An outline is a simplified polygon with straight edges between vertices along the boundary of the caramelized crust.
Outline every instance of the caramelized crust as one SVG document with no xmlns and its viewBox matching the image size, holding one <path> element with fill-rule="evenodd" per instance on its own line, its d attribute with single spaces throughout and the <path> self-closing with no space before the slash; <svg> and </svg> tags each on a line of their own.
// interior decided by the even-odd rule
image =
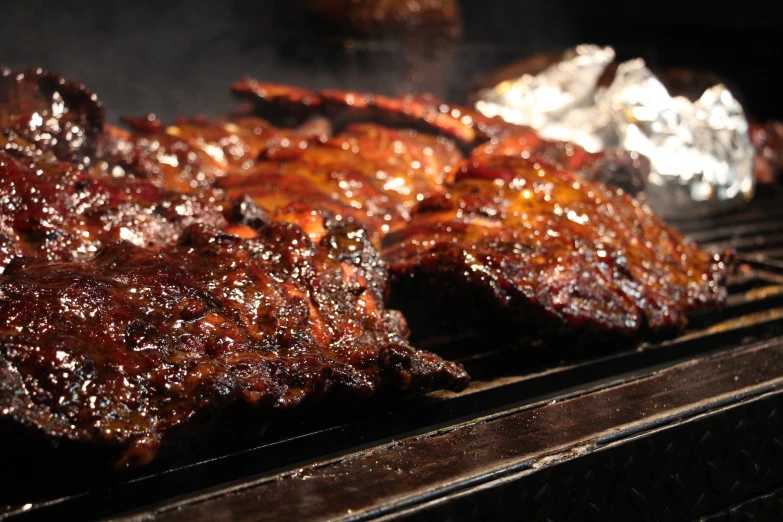
<svg viewBox="0 0 783 522">
<path fill-rule="evenodd" d="M 329 216 L 329 202 L 356 210 L 358 223 L 368 217 L 367 207 L 349 206 L 359 198 L 343 191 L 344 201 L 333 194 L 343 184 L 313 183 L 315 172 L 346 172 L 342 181 L 354 179 L 357 191 L 378 195 L 378 212 L 406 212 L 445 176 L 441 161 L 453 165 L 459 160 L 441 139 L 416 140 L 414 133 L 359 128 L 329 143 L 330 126 L 315 120 L 295 129 L 280 130 L 248 114 L 237 114 L 225 124 L 196 118 L 165 127 L 153 118 L 128 121 L 134 132 L 103 126 L 99 103 L 81 87 L 38 72 L 29 76 L 4 75 L 0 88 L 0 115 L 7 126 L 0 153 L 0 435 L 43 441 L 54 447 L 67 440 L 94 454 L 104 447 L 124 467 L 146 464 L 161 451 L 179 450 L 214 423 L 225 408 L 281 409 L 329 397 L 365 399 L 385 388 L 415 392 L 444 388 L 460 390 L 469 379 L 461 367 L 409 346 L 407 326 L 401 314 L 383 307 L 387 269 L 362 228 Z M 291 169 L 285 185 L 299 168 L 308 186 L 292 191 L 283 204 L 271 206 L 279 221 L 273 222 L 242 190 L 230 190 L 233 173 L 257 171 L 265 167 Z M 270 415 L 248 411 L 248 426 L 263 424 Z M 397 184 L 382 195 L 382 168 Z M 225 178 L 231 197 L 213 186 Z M 363 169 L 350 173 L 342 162 L 353 162 Z M 396 152 L 380 153 L 391 142 Z M 322 199 L 302 197 L 312 192 Z"/>
<path fill-rule="evenodd" d="M 687 314 L 699 308 L 717 306 L 725 299 L 725 259 L 700 251 L 693 243 L 660 221 L 634 199 L 572 173 L 515 157 L 478 156 L 461 169 L 449 195 L 424 201 L 408 226 L 386 236 L 382 245 L 399 295 L 427 300 L 436 295 L 447 309 L 425 305 L 421 307 L 437 313 L 450 313 L 456 306 L 454 296 L 471 296 L 474 327 L 493 328 L 499 324 L 509 333 L 518 335 L 530 329 L 537 335 L 606 333 L 634 334 L 644 329 L 659 331 L 685 326 Z"/>
<path fill-rule="evenodd" d="M 245 115 L 223 122 L 211 121 L 201 117 L 190 119 L 179 119 L 175 125 L 165 127 L 151 115 L 147 118 L 123 120 L 136 131 L 132 133 L 111 126 L 103 136 L 101 157 L 107 164 L 107 168 L 120 168 L 120 173 L 148 180 L 160 187 L 185 192 L 212 187 L 217 180 L 229 172 L 248 168 L 264 150 L 281 147 L 298 147 L 312 140 L 327 139 L 330 128 L 310 126 L 300 129 L 276 129 L 260 118 Z"/>
<path fill-rule="evenodd" d="M 650 169 L 649 160 L 635 153 L 616 151 L 589 153 L 579 146 L 569 143 L 543 139 L 530 128 L 508 123 L 498 117 L 487 117 L 472 109 L 447 104 L 429 95 L 410 95 L 397 98 L 340 91 L 308 91 L 298 88 L 257 82 L 251 79 L 245 79 L 233 85 L 234 93 L 239 97 L 253 101 L 261 114 L 277 114 L 281 112 L 300 115 L 322 113 L 333 119 L 338 127 L 349 122 L 370 121 L 387 125 L 416 128 L 428 133 L 444 136 L 454 140 L 475 155 L 479 154 L 520 156 L 527 159 L 546 162 L 560 169 L 575 170 L 588 179 L 616 185 L 631 193 L 636 193 L 644 188 Z"/>
<path fill-rule="evenodd" d="M 382 235 L 404 223 L 417 203 L 430 195 L 443 193 L 446 180 L 452 175 L 462 156 L 454 145 L 446 139 L 423 135 L 411 130 L 395 130 L 371 124 L 356 124 L 329 140 L 300 146 L 270 149 L 250 168 L 234 172 L 218 183 L 231 197 L 246 193 L 263 209 L 273 215 L 284 216 L 307 228 L 306 224 L 298 221 L 300 213 L 292 210 L 292 205 L 319 210 L 336 219 L 359 223 L 366 227 L 375 241 L 379 241 Z"/>
<path fill-rule="evenodd" d="M 176 242 L 182 230 L 191 224 L 200 222 L 223 228 L 229 227 L 228 217 L 233 219 L 233 205 L 219 192 L 207 191 L 191 194 L 182 194 L 161 189 L 146 181 L 97 176 L 72 163 L 16 158 L 0 151 L 0 274 L 15 256 L 24 255 L 50 260 L 78 260 L 91 258 L 106 242 L 124 240 L 143 247 L 153 247 Z"/>
<path fill-rule="evenodd" d="M 611 150 L 595 153 L 588 152 L 583 148 L 573 143 L 544 139 L 531 129 L 520 127 L 517 131 L 502 138 L 495 138 L 475 148 L 472 153 L 473 156 L 490 155 L 514 156 L 535 162 L 545 163 L 561 170 L 575 171 L 588 180 L 614 185 L 631 194 L 636 194 L 645 188 L 651 167 L 649 159 L 634 152 L 619 150 Z"/>
<path fill-rule="evenodd" d="M 35 68 L 25 72 L 16 72 L 3 68 L 0 72 L 0 126 L 3 130 L 0 140 L 0 148 L 12 154 L 30 157 L 46 154 L 62 160 L 81 162 L 96 151 L 98 137 L 104 124 L 104 110 L 97 97 L 80 84 L 68 81 Z"/>
<path fill-rule="evenodd" d="M 683 327 L 690 311 L 720 305 L 725 297 L 726 258 L 703 253 L 629 196 L 595 181 L 612 181 L 634 191 L 643 185 L 644 159 L 612 153 L 589 154 L 577 146 L 540 139 L 533 131 L 425 96 L 389 97 L 302 89 L 243 81 L 233 87 L 237 94 L 253 102 L 256 113 L 284 113 L 298 126 L 282 130 L 243 110 L 222 123 L 194 117 L 167 127 L 153 117 L 126 120 L 132 131 L 104 126 L 101 105 L 86 89 L 38 71 L 22 75 L 7 73 L 0 79 L 0 122 L 4 127 L 0 165 L 0 428 L 35 434 L 56 445 L 65 440 L 113 450 L 121 467 L 148 463 L 158 452 L 176 449 L 210 426 L 227 407 L 288 408 L 329 397 L 365 399 L 385 388 L 412 391 L 464 388 L 468 378 L 461 367 L 409 346 L 407 324 L 400 313 L 384 308 L 388 261 L 395 281 L 392 296 L 416 320 L 431 324 L 443 317 L 458 325 L 515 336 L 633 334 Z M 263 421 L 270 415 L 248 410 L 248 418 Z M 383 260 L 372 245 L 383 243 Z M 458 146 L 472 153 L 467 161 Z"/>
<path fill-rule="evenodd" d="M 318 113 L 325 114 L 339 126 L 354 122 L 375 122 L 391 126 L 411 128 L 447 137 L 468 148 L 482 141 L 514 131 L 518 126 L 510 124 L 498 117 L 489 118 L 469 108 L 447 104 L 428 94 L 391 97 L 374 94 L 327 90 L 317 92 L 289 86 L 258 82 L 248 77 L 232 85 L 233 93 L 240 98 L 251 101 L 262 115 L 280 116 L 280 112 L 299 115 Z"/>
<path fill-rule="evenodd" d="M 126 242 L 107 245 L 97 256 L 81 263 L 53 263 L 29 260 L 13 264 L 0 281 L 0 424 L 25 428 L 52 441 L 71 440 L 114 448 L 121 454 L 118 467 L 146 464 L 162 449 L 185 442 L 209 425 L 229 404 L 242 403 L 259 409 L 288 408 L 330 395 L 366 398 L 385 386 L 410 391 L 464 387 L 468 378 L 459 366 L 408 346 L 406 324 L 399 313 L 383 309 L 382 294 L 386 279 L 383 264 L 360 228 L 331 227 L 316 245 L 297 227 L 285 223 L 263 227 L 257 239 L 243 240 L 203 225 L 194 225 L 178 244 L 159 249 L 142 248 Z"/>
<path fill-rule="evenodd" d="M 765 124 L 751 124 L 749 130 L 751 141 L 756 153 L 754 168 L 754 173 L 757 183 L 767 185 L 779 182 L 779 173 L 783 171 L 783 123 L 772 121 Z"/>
</svg>

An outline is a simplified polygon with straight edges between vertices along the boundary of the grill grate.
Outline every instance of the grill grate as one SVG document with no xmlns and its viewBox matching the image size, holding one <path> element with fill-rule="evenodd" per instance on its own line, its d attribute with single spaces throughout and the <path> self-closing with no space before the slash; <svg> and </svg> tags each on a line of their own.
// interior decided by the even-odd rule
<svg viewBox="0 0 783 522">
<path fill-rule="evenodd" d="M 660 368 L 669 367 L 699 355 L 725 350 L 783 334 L 783 198 L 776 195 L 758 200 L 740 210 L 714 218 L 683 221 L 674 224 L 707 247 L 736 247 L 742 264 L 729 283 L 730 296 L 722 312 L 695 314 L 686 333 L 675 339 L 629 346 L 600 355 L 554 358 L 542 347 L 500 345 L 489 340 L 468 337 L 441 345 L 443 354 L 461 361 L 476 380 L 464 393 L 437 392 L 423 398 L 411 398 L 399 401 L 381 399 L 369 405 L 343 412 L 336 404 L 280 416 L 262 439 L 249 443 L 221 443 L 192 452 L 178 460 L 161 461 L 146 469 L 123 476 L 102 476 L 69 468 L 67 477 L 53 477 L 49 484 L 39 474 L 29 480 L 19 478 L 18 470 L 3 471 L 4 490 L 0 502 L 0 520 L 42 520 L 103 517 L 192 492 L 266 476 L 355 451 L 548 400 L 600 389 L 608 384 L 629 381 Z"/>
</svg>

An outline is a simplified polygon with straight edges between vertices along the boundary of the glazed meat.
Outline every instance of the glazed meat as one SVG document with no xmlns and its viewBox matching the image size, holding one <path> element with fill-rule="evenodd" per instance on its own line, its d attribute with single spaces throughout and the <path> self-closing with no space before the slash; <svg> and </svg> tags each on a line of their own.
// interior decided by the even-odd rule
<svg viewBox="0 0 783 522">
<path fill-rule="evenodd" d="M 765 124 L 750 124 L 750 138 L 756 153 L 754 168 L 754 172 L 757 183 L 765 186 L 779 182 L 779 175 L 783 170 L 783 123 L 772 121 Z"/>
<path fill-rule="evenodd" d="M 286 219 L 307 227 L 306 221 L 310 219 L 308 209 L 317 209 L 337 219 L 360 223 L 370 231 L 376 242 L 386 233 L 407 221 L 414 206 L 426 197 L 445 192 L 444 184 L 453 173 L 462 156 L 452 143 L 446 139 L 423 135 L 411 130 L 395 130 L 372 124 L 354 124 L 329 140 L 306 145 L 267 150 L 260 160 L 248 169 L 234 172 L 217 183 L 231 196 L 247 194 L 263 209 L 281 219 Z M 306 213 L 297 212 L 304 204 Z"/>
<path fill-rule="evenodd" d="M 0 126 L 4 130 L 0 139 L 0 148 L 12 154 L 30 157 L 46 154 L 61 160 L 82 162 L 96 152 L 97 142 L 104 123 L 104 111 L 97 97 L 80 84 L 68 81 L 38 69 L 32 69 L 26 72 L 16 72 L 3 68 L 0 72 Z"/>
<path fill-rule="evenodd" d="M 663 331 L 684 326 L 687 314 L 700 308 L 717 306 L 725 299 L 726 258 L 702 252 L 691 242 L 664 224 L 634 199 L 576 175 L 516 157 L 479 156 L 461 168 L 448 196 L 424 200 L 408 226 L 385 236 L 383 253 L 391 268 L 396 304 L 401 305 L 409 318 L 420 319 L 423 311 L 429 311 L 428 321 L 442 321 L 445 315 L 462 328 L 466 325 L 516 336 L 532 332 L 537 336 L 570 335 L 635 334 L 642 331 Z"/>
<path fill-rule="evenodd" d="M 5 127 L 0 165 L 0 431 L 57 445 L 65 442 L 108 451 L 120 467 L 143 465 L 160 453 L 178 450 L 229 411 L 246 416 L 248 425 L 266 423 L 271 411 L 326 399 L 365 399 L 384 389 L 415 392 L 463 388 L 469 379 L 461 367 L 409 346 L 407 324 L 401 313 L 385 308 L 388 263 L 393 273 L 392 300 L 405 308 L 409 318 L 443 331 L 441 321 L 519 337 L 627 335 L 682 327 L 689 312 L 723 302 L 726 258 L 703 253 L 630 197 L 595 180 L 617 183 L 632 191 L 643 185 L 644 158 L 588 153 L 573 145 L 544 140 L 527 129 L 422 95 L 391 97 L 303 89 L 242 81 L 233 90 L 250 104 L 221 121 L 192 117 L 167 126 L 153 117 L 124 120 L 130 131 L 104 124 L 101 103 L 83 87 L 36 70 L 22 76 L 7 72 L 0 83 L 0 116 Z M 383 259 L 374 245 L 383 245 Z"/>
<path fill-rule="evenodd" d="M 81 85 L 38 70 L 21 73 L 4 70 L 0 79 L 0 118 L 5 126 L 0 145 L 0 274 L 16 257 L 25 256 L 51 261 L 87 260 L 108 242 L 122 240 L 144 247 L 156 247 L 175 243 L 183 230 L 193 223 L 204 223 L 247 236 L 255 235 L 249 225 L 258 221 L 260 210 L 244 199 L 228 200 L 222 192 L 204 188 L 198 183 L 205 177 L 192 166 L 201 162 L 184 143 L 169 148 L 147 137 L 167 131 L 150 120 L 137 142 L 143 142 L 148 155 L 130 153 L 120 145 L 129 143 L 129 133 L 105 126 L 102 106 L 95 95 Z M 187 133 L 191 127 L 201 128 L 221 146 L 232 151 L 239 147 L 234 134 L 224 133 L 222 141 L 217 138 L 217 131 L 201 120 L 194 120 L 171 132 Z M 116 160 L 132 156 L 136 159 L 133 176 L 126 176 Z M 246 125 L 241 136 L 259 134 Z M 198 143 L 206 151 L 212 144 L 205 139 Z M 101 159 L 103 155 L 115 161 L 112 165 Z M 155 161 L 149 159 L 155 149 Z M 186 189 L 187 193 L 171 189 Z"/>
<path fill-rule="evenodd" d="M 258 82 L 249 78 L 245 78 L 231 87 L 235 95 L 253 103 L 260 114 L 278 122 L 285 115 L 294 118 L 315 114 L 323 114 L 330 118 L 338 127 L 357 122 L 375 122 L 390 126 L 416 129 L 432 134 L 445 136 L 468 148 L 487 139 L 512 132 L 519 127 L 508 123 L 500 118 L 488 118 L 471 109 L 446 104 L 428 94 L 393 97 L 362 93 L 326 90 L 317 92 L 296 87 Z M 291 119 L 284 121 L 290 125 Z"/>
<path fill-rule="evenodd" d="M 573 144 L 543 139 L 530 128 L 511 124 L 497 117 L 487 117 L 469 108 L 446 104 L 428 95 L 411 95 L 398 98 L 347 92 L 329 91 L 314 92 L 299 88 L 262 83 L 246 79 L 233 85 L 235 95 L 255 103 L 260 114 L 281 119 L 281 113 L 301 118 L 314 113 L 326 114 L 339 127 L 349 122 L 372 121 L 386 125 L 415 128 L 427 133 L 444 136 L 455 141 L 468 151 L 478 154 L 492 154 L 515 155 L 549 163 L 560 169 L 575 170 L 588 179 L 616 185 L 633 194 L 639 192 L 645 185 L 650 169 L 649 159 L 637 154 L 624 151 L 609 151 L 592 154 Z"/>
<path fill-rule="evenodd" d="M 631 194 L 637 194 L 645 188 L 651 165 L 648 158 L 637 153 L 621 150 L 610 150 L 594 153 L 587 152 L 584 148 L 572 143 L 543 139 L 531 129 L 522 129 L 503 138 L 494 139 L 473 149 L 473 156 L 506 156 L 519 157 L 530 161 L 548 164 L 557 169 L 576 172 L 586 179 L 616 186 Z"/>
<path fill-rule="evenodd" d="M 363 400 L 385 388 L 414 392 L 463 388 L 469 379 L 461 367 L 407 345 L 408 328 L 401 314 L 383 307 L 387 270 L 364 230 L 304 201 L 288 202 L 288 213 L 276 209 L 279 218 L 307 225 L 307 230 L 281 221 L 274 222 L 240 189 L 228 195 L 214 185 L 260 162 L 282 165 L 286 153 L 303 168 L 337 169 L 341 157 L 351 154 L 372 177 L 385 165 L 392 180 L 402 176 L 393 205 L 407 209 L 444 175 L 439 161 L 456 161 L 403 132 L 386 133 L 360 127 L 329 143 L 330 125 L 314 119 L 295 129 L 277 129 L 247 113 L 236 113 L 223 123 L 196 118 L 165 126 L 153 118 L 127 120 L 132 132 L 104 125 L 98 100 L 81 87 L 36 70 L 23 76 L 7 72 L 0 87 L 0 114 L 6 127 L 0 161 L 0 432 L 6 440 L 39 441 L 56 448 L 63 442 L 113 457 L 120 467 L 146 464 L 160 452 L 177 451 L 215 422 L 225 409 L 247 408 L 247 426 L 263 425 L 270 416 L 253 410 L 285 409 L 331 396 Z M 369 153 L 387 146 L 387 139 L 396 140 L 396 152 L 380 157 Z M 352 150 L 365 142 L 367 155 Z"/>
<path fill-rule="evenodd" d="M 131 126 L 134 132 L 128 132 L 111 126 L 102 137 L 102 148 L 101 157 L 107 164 L 107 168 L 119 168 L 121 172 L 130 176 L 148 180 L 158 186 L 184 192 L 213 187 L 216 181 L 230 172 L 246 168 L 265 150 L 281 147 L 293 147 L 304 146 L 311 140 L 327 139 L 331 131 L 328 125 L 304 125 L 296 129 L 277 129 L 262 119 L 241 113 L 225 121 L 213 121 L 200 117 L 178 120 L 175 125 L 165 126 L 152 115 L 138 119 L 124 118 L 125 123 Z"/>
<path fill-rule="evenodd" d="M 28 259 L 12 264 L 0 278 L 0 424 L 3 430 L 40 436 L 53 443 L 73 441 L 110 449 L 118 458 L 118 467 L 147 464 L 158 452 L 177 449 L 207 427 L 230 405 L 244 404 L 258 410 L 288 408 L 330 396 L 365 399 L 383 388 L 418 391 L 440 388 L 461 389 L 468 381 L 463 369 L 432 354 L 411 348 L 406 342 L 407 328 L 401 314 L 384 309 L 385 269 L 362 229 L 349 226 L 327 226 L 319 243 L 314 243 L 296 226 L 278 223 L 259 228 L 259 237 L 247 241 L 205 225 L 193 225 L 176 245 L 151 250 L 127 242 L 107 244 L 97 256 L 80 263 L 53 263 Z M 248 424 L 265 415 L 248 409 Z"/>
<path fill-rule="evenodd" d="M 146 181 L 121 179 L 104 176 L 97 176 L 72 163 L 15 157 L 0 151 L 0 274 L 14 257 L 22 255 L 51 260 L 79 260 L 91 258 L 107 241 L 124 240 L 140 246 L 153 247 L 176 242 L 183 229 L 196 222 L 206 223 L 228 230 L 241 228 L 240 204 L 229 201 L 220 192 L 206 191 L 195 194 L 184 194 L 161 189 Z M 251 209 L 244 212 L 248 215 L 252 213 Z"/>
</svg>

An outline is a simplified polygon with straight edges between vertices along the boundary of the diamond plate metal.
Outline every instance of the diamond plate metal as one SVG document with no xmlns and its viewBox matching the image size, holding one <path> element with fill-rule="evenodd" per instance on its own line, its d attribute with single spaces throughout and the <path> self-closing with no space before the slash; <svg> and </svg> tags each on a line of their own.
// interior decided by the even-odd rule
<svg viewBox="0 0 783 522">
<path fill-rule="evenodd" d="M 746 500 L 780 488 L 783 484 L 783 397 L 771 396 L 611 446 L 603 450 L 510 480 L 465 491 L 406 515 L 387 518 L 422 521 L 492 520 L 569 521 L 674 521 L 691 520 L 710 515 L 705 521 L 783 520 L 783 496 L 767 495 L 755 503 L 743 504 Z"/>
<path fill-rule="evenodd" d="M 779 489 L 769 493 L 763 494 L 709 516 L 699 518 L 697 522 L 758 522 L 770 520 L 778 521 L 783 519 L 783 489 Z"/>
</svg>

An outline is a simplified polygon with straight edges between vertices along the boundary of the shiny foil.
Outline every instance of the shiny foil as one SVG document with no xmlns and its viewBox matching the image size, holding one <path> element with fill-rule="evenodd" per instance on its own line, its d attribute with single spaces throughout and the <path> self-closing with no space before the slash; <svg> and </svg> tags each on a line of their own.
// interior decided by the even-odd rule
<svg viewBox="0 0 783 522">
<path fill-rule="evenodd" d="M 748 134 L 748 124 L 742 107 L 725 86 L 717 85 L 707 90 L 694 103 L 683 97 L 671 97 L 666 88 L 640 58 L 619 65 L 612 83 L 606 88 L 597 88 L 598 79 L 615 56 L 612 48 L 582 45 L 564 55 L 563 59 L 535 76 L 525 75 L 517 80 L 507 81 L 479 93 L 476 109 L 489 116 L 499 115 L 510 122 L 533 127 L 545 138 L 574 142 L 592 152 L 616 148 L 638 152 L 650 158 L 652 169 L 645 192 L 649 203 L 661 214 L 671 217 L 699 212 L 704 213 L 739 204 L 751 198 L 754 190 L 753 162 L 754 152 Z"/>
</svg>

